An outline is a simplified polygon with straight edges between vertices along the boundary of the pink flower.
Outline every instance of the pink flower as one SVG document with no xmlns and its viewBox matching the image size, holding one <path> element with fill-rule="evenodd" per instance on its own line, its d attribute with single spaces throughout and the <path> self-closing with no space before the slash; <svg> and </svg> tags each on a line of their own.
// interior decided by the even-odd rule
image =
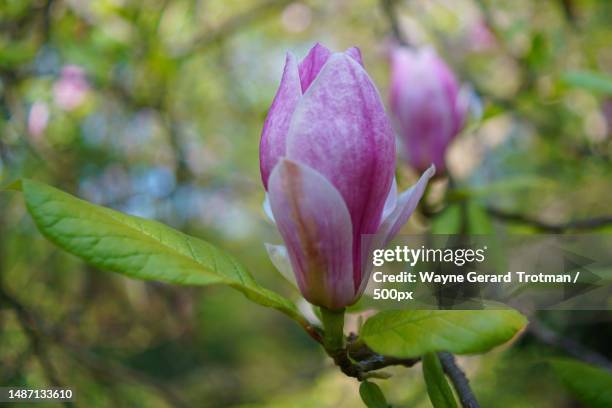
<svg viewBox="0 0 612 408">
<path fill-rule="evenodd" d="M 468 37 L 468 45 L 470 49 L 477 52 L 490 50 L 496 46 L 496 40 L 493 34 L 490 30 L 485 21 L 479 19 L 472 24 L 469 28 Z"/>
<path fill-rule="evenodd" d="M 54 83 L 53 91 L 55 103 L 63 110 L 70 111 L 79 107 L 85 100 L 89 91 L 89 84 L 86 78 L 84 71 L 81 67 L 74 65 L 67 65 L 62 68 L 60 78 Z"/>
<path fill-rule="evenodd" d="M 32 104 L 28 117 L 27 125 L 28 133 L 35 137 L 40 137 L 45 131 L 47 127 L 49 119 L 50 114 L 49 109 L 46 103 L 38 101 Z"/>
<path fill-rule="evenodd" d="M 260 164 L 262 179 L 268 193 L 266 205 L 287 247 L 267 246 L 275 265 L 289 265 L 304 297 L 311 303 L 331 309 L 340 309 L 357 301 L 367 285 L 371 269 L 363 266 L 362 234 L 379 234 L 385 242 L 398 231 L 414 210 L 434 169 L 428 170 L 414 187 L 398 196 L 394 182 L 395 156 L 394 134 L 377 89 L 363 67 L 360 51 L 353 47 L 342 53 L 334 53 L 317 43 L 300 63 L 290 52 L 287 56 L 282 80 L 265 122 L 260 145 Z"/>
<path fill-rule="evenodd" d="M 468 102 L 465 93 L 461 92 L 454 74 L 441 58 L 431 49 L 412 50 L 405 47 L 398 47 L 393 50 L 391 57 L 391 81 L 390 104 L 397 127 L 403 152 L 412 167 L 419 171 L 424 171 L 432 162 L 441 173 L 445 171 L 445 153 L 452 140 L 463 128 L 467 112 Z"/>
</svg>

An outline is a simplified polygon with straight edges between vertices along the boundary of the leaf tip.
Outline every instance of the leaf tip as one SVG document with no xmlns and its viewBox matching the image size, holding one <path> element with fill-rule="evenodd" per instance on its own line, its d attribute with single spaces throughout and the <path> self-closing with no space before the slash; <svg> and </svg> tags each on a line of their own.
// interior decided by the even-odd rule
<svg viewBox="0 0 612 408">
<path fill-rule="evenodd" d="M 22 191 L 22 179 L 18 179 L 5 185 L 0 188 L 1 191 L 18 191 L 18 192 Z"/>
</svg>

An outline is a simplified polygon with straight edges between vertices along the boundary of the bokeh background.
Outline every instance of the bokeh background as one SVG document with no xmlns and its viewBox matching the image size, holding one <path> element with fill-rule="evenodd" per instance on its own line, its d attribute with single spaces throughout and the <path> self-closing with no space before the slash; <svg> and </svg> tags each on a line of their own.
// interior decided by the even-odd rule
<svg viewBox="0 0 612 408">
<path fill-rule="evenodd" d="M 361 48 L 366 67 L 386 100 L 389 80 L 388 51 L 396 29 L 414 46 L 433 46 L 473 91 L 472 120 L 447 154 L 456 200 L 469 201 L 472 233 L 501 228 L 524 233 L 565 231 L 564 222 L 610 215 L 612 199 L 612 2 L 604 0 L 421 0 L 391 1 L 351 0 L 321 1 L 253 0 L 7 0 L 0 2 L 0 185 L 24 176 L 41 180 L 98 204 L 161 221 L 234 252 L 262 284 L 297 299 L 297 292 L 273 269 L 262 243 L 280 241 L 261 208 L 264 192 L 259 178 L 258 155 L 259 134 L 282 72 L 286 50 L 302 57 L 317 40 L 338 51 L 357 44 Z M 3 303 L 0 312 L 0 384 L 40 388 L 51 384 L 73 388 L 79 407 L 360 407 L 356 382 L 343 376 L 297 325 L 274 311 L 250 304 L 242 295 L 225 287 L 189 288 L 137 281 L 93 268 L 53 246 L 37 232 L 18 194 L 2 192 L 0 196 L 0 273 Z M 546 356 L 564 354 L 527 333 L 517 340 L 488 354 L 459 359 L 484 407 L 579 407 L 543 362 Z M 576 313 L 558 311 L 541 316 L 557 333 L 612 358 L 610 312 Z M 426 210 L 414 215 L 405 231 L 454 232 L 460 212 L 442 212 L 449 181 L 442 179 L 432 185 Z M 410 369 L 392 369 L 393 378 L 380 383 L 389 399 L 399 406 L 430 407 L 418 366 Z M 397 172 L 404 187 L 414 181 L 415 173 L 401 161 Z"/>
</svg>

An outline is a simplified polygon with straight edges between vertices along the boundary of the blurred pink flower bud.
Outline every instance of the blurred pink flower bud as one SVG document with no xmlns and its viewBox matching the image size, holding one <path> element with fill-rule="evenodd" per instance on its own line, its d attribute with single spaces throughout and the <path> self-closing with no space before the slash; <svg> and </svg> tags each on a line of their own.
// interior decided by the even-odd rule
<svg viewBox="0 0 612 408">
<path fill-rule="evenodd" d="M 432 162 L 441 173 L 445 171 L 445 153 L 452 140 L 463 128 L 469 105 L 469 94 L 461 91 L 453 73 L 443 60 L 431 49 L 412 50 L 405 47 L 398 47 L 393 50 L 391 56 L 391 80 L 390 105 L 393 113 L 404 155 L 412 167 L 419 171 L 424 171 Z"/>
<path fill-rule="evenodd" d="M 485 21 L 479 19 L 469 26 L 469 30 L 467 34 L 468 47 L 472 50 L 478 52 L 489 50 L 495 46 L 496 42 L 495 38 L 493 34 L 490 30 Z"/>
<path fill-rule="evenodd" d="M 55 103 L 63 110 L 70 111 L 79 107 L 85 100 L 89 91 L 89 84 L 86 78 L 84 70 L 80 67 L 75 65 L 67 65 L 62 68 L 60 78 L 54 83 L 53 91 Z"/>
<path fill-rule="evenodd" d="M 290 268 L 304 297 L 311 303 L 331 309 L 340 309 L 357 301 L 365 289 L 371 270 L 363 265 L 361 240 L 362 234 L 379 234 L 386 241 L 396 234 L 414 210 L 434 169 L 429 169 L 411 189 L 398 196 L 393 178 L 395 166 L 395 145 L 393 131 L 376 87 L 362 66 L 360 51 L 353 47 L 342 53 L 334 53 L 317 43 L 299 64 L 291 52 L 287 56 L 282 80 L 265 122 L 260 145 L 260 163 L 262 179 L 268 193 L 264 206 L 277 225 L 286 247 L 267 245 L 268 250 L 274 263 L 284 269 Z"/>
<path fill-rule="evenodd" d="M 35 137 L 39 137 L 43 134 L 47 127 L 49 119 L 50 114 L 49 109 L 46 103 L 38 101 L 32 104 L 28 117 L 27 125 L 28 133 Z"/>
</svg>

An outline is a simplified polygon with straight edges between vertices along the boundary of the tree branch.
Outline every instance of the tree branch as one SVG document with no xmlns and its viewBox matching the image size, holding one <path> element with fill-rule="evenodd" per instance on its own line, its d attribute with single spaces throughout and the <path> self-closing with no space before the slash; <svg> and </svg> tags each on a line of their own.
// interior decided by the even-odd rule
<svg viewBox="0 0 612 408">
<path fill-rule="evenodd" d="M 381 0 L 380 2 L 382 10 L 386 17 L 388 21 L 392 34 L 396 41 L 401 45 L 406 46 L 410 45 L 408 40 L 401 29 L 395 8 L 396 0 Z"/>
<path fill-rule="evenodd" d="M 507 212 L 503 210 L 492 207 L 488 207 L 487 212 L 494 217 L 504 221 L 530 225 L 541 231 L 553 233 L 561 233 L 570 230 L 588 230 L 603 227 L 608 225 L 612 225 L 612 216 L 605 216 L 586 219 L 576 220 L 558 224 L 554 224 L 545 222 L 519 213 Z"/>
<path fill-rule="evenodd" d="M 247 10 L 228 19 L 217 28 L 213 30 L 208 30 L 196 36 L 192 41 L 192 45 L 182 52 L 179 57 L 184 57 L 198 50 L 206 47 L 217 42 L 221 41 L 235 32 L 255 22 L 272 11 L 289 4 L 292 0 L 265 0 Z"/>
<path fill-rule="evenodd" d="M 30 316 L 25 307 L 7 294 L 0 282 L 0 302 L 5 303 L 14 310 L 20 325 L 29 340 L 33 353 L 37 358 L 50 385 L 56 388 L 65 388 L 59 378 L 58 374 L 48 356 L 47 351 L 44 347 L 38 331 L 35 327 Z M 69 407 L 74 405 L 66 401 L 62 401 L 62 405 Z"/>
<path fill-rule="evenodd" d="M 599 353 L 589 349 L 578 342 L 572 339 L 561 336 L 541 323 L 541 322 L 531 317 L 528 329 L 531 334 L 543 343 L 553 347 L 558 348 L 564 351 L 568 354 L 587 363 L 599 366 L 612 372 L 612 362 Z"/>
<path fill-rule="evenodd" d="M 162 382 L 156 380 L 143 373 L 106 358 L 101 357 L 81 346 L 68 341 L 58 327 L 52 328 L 46 327 L 41 319 L 16 299 L 7 293 L 4 287 L 0 285 L 0 300 L 14 310 L 32 343 L 33 348 L 45 370 L 49 381 L 56 387 L 61 387 L 54 370 L 48 371 L 52 367 L 46 356 L 41 359 L 41 355 L 36 352 L 36 347 L 40 347 L 40 339 L 43 337 L 56 343 L 63 348 L 69 351 L 70 355 L 94 373 L 110 378 L 117 378 L 127 381 L 135 381 L 156 390 L 159 394 L 170 406 L 184 408 L 189 406 L 179 394 Z"/>
<path fill-rule="evenodd" d="M 480 406 L 469 384 L 469 382 L 465 374 L 457 364 L 453 355 L 447 352 L 438 353 L 444 371 L 450 379 L 460 399 L 461 404 L 465 408 L 479 408 Z"/>
<path fill-rule="evenodd" d="M 420 361 L 420 358 L 400 359 L 381 355 L 376 353 L 359 340 L 356 334 L 352 333 L 346 338 L 346 347 L 336 350 L 326 350 L 328 354 L 345 375 L 358 379 L 360 381 L 373 377 L 386 378 L 388 375 L 372 372 L 391 366 L 400 366 L 411 367 Z"/>
</svg>

